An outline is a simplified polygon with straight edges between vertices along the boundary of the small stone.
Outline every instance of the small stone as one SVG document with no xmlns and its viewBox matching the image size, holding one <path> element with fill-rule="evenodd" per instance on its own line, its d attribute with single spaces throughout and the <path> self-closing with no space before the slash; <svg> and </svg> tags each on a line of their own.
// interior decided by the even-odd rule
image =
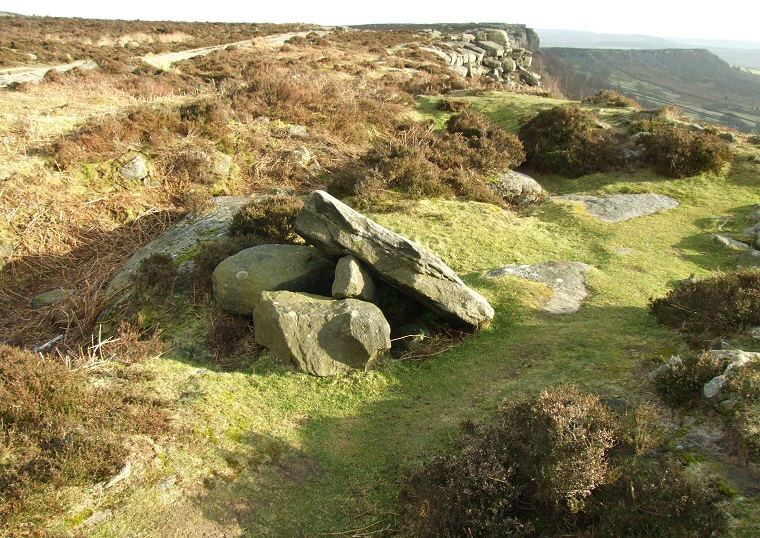
<svg viewBox="0 0 760 538">
<path fill-rule="evenodd" d="M 736 240 L 728 236 L 717 234 L 712 235 L 713 240 L 713 244 L 720 247 L 729 249 L 734 250 L 742 250 L 740 251 L 748 250 L 752 247 L 749 244 Z"/>
<path fill-rule="evenodd" d="M 304 146 L 300 146 L 289 153 L 287 159 L 292 162 L 299 164 L 303 166 L 307 166 L 311 160 L 311 156 L 309 150 Z"/>
<path fill-rule="evenodd" d="M 713 403 L 717 403 L 720 399 L 723 387 L 727 384 L 727 378 L 723 375 L 715 377 L 704 385 L 702 393 L 705 399 Z"/>
<path fill-rule="evenodd" d="M 543 195 L 543 190 L 540 184 L 534 179 L 528 175 L 513 171 L 508 171 L 503 173 L 488 183 L 489 187 L 496 193 L 503 197 L 508 202 L 517 205 L 526 205 L 530 203 L 538 201 Z"/>
<path fill-rule="evenodd" d="M 625 255 L 630 255 L 636 253 L 637 251 L 636 249 L 628 247 L 619 247 L 614 249 L 618 254 Z"/>
<path fill-rule="evenodd" d="M 147 165 L 144 159 L 141 155 L 137 155 L 132 159 L 118 169 L 118 172 L 126 179 L 138 181 L 142 180 L 148 176 L 148 170 Z"/>
<path fill-rule="evenodd" d="M 105 485 L 105 489 L 112 487 L 118 483 L 129 478 L 132 472 L 132 467 L 131 462 L 127 461 L 127 462 L 120 472 Z"/>
<path fill-rule="evenodd" d="M 760 251 L 752 249 L 754 250 L 749 250 L 743 253 L 742 254 L 737 261 L 736 268 L 739 269 L 755 269 L 760 268 Z"/>
<path fill-rule="evenodd" d="M 87 527 L 91 527 L 99 524 L 110 518 L 112 515 L 112 510 L 104 510 L 102 511 L 98 511 L 93 514 L 83 522 L 83 525 Z"/>
<path fill-rule="evenodd" d="M 13 254 L 14 248 L 12 244 L 8 243 L 0 243 L 0 261 L 8 258 Z"/>
<path fill-rule="evenodd" d="M 753 339 L 758 340 L 760 340 L 760 327 L 756 327 L 752 329 L 750 333 Z"/>
<path fill-rule="evenodd" d="M 747 217 L 747 219 L 749 226 L 753 226 L 759 223 L 760 223 L 760 210 L 756 209 L 752 211 L 751 211 Z"/>
<path fill-rule="evenodd" d="M 695 424 L 696 420 L 693 416 L 687 416 L 689 415 L 685 416 L 684 415 L 681 426 L 685 428 L 687 428 Z"/>
<path fill-rule="evenodd" d="M 720 134 L 720 137 L 727 141 L 731 142 L 735 142 L 736 138 L 734 134 L 729 132 L 725 132 Z"/>
<path fill-rule="evenodd" d="M 422 324 L 412 323 L 397 328 L 392 331 L 390 336 L 391 338 L 392 351 L 398 353 L 403 353 L 413 351 L 419 348 L 423 343 L 425 339 L 429 337 L 429 331 Z"/>
<path fill-rule="evenodd" d="M 170 475 L 166 477 L 156 486 L 159 490 L 164 491 L 172 487 L 176 484 L 177 480 L 177 475 Z"/>
<path fill-rule="evenodd" d="M 720 401 L 719 407 L 721 411 L 726 411 L 724 412 L 730 411 L 736 407 L 737 403 L 736 401 L 732 400 L 726 400 L 721 402 Z"/>
<path fill-rule="evenodd" d="M 300 125 L 289 125 L 287 128 L 287 132 L 291 137 L 304 139 L 309 137 L 309 135 L 307 127 Z"/>
<path fill-rule="evenodd" d="M 353 256 L 345 256 L 338 261 L 335 271 L 335 279 L 332 286 L 332 296 L 338 299 L 353 298 L 371 302 L 375 302 L 377 298 L 377 290 L 371 274 L 366 265 Z"/>
<path fill-rule="evenodd" d="M 34 310 L 40 309 L 51 305 L 59 301 L 64 299 L 72 294 L 74 290 L 70 289 L 59 288 L 51 290 L 36 295 L 32 300 L 30 304 L 31 309 Z"/>
</svg>

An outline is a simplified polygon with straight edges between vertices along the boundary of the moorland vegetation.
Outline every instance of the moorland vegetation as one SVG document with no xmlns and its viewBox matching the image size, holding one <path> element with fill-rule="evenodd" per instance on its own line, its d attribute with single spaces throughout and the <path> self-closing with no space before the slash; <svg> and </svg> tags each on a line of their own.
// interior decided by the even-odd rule
<svg viewBox="0 0 760 538">
<path fill-rule="evenodd" d="M 0 242 L 14 246 L 0 277 L 0 488 L 0 521 L 8 536 L 210 535 L 289 536 L 754 536 L 760 517 L 751 483 L 758 468 L 758 368 L 746 368 L 727 388 L 737 406 L 719 411 L 699 399 L 700 387 L 721 370 L 700 353 L 723 339 L 750 352 L 759 348 L 747 331 L 757 324 L 757 271 L 734 272 L 735 254 L 712 245 L 712 232 L 740 234 L 758 194 L 757 148 L 748 137 L 720 126 L 693 129 L 672 107 L 650 110 L 609 91 L 579 104 L 534 89 L 458 77 L 418 45 L 428 39 L 410 32 L 306 31 L 281 44 L 231 47 L 178 63 L 168 72 L 133 60 L 127 46 L 98 58 L 101 68 L 49 75 L 44 82 L 1 91 Z M 376 370 L 319 380 L 279 363 L 257 343 L 252 320 L 222 312 L 213 299 L 209 275 L 222 259 L 251 245 L 300 241 L 291 228 L 303 195 L 317 188 L 333 192 L 386 226 L 431 248 L 495 306 L 494 323 L 473 334 L 452 327 L 388 289 L 378 302 L 389 317 L 425 324 L 430 336 L 420 349 L 388 360 Z M 108 285 L 130 256 L 188 214 L 203 215 L 214 197 L 266 194 L 276 194 L 248 205 L 234 218 L 227 236 L 201 246 L 188 261 L 155 254 L 131 278 L 136 292 L 120 318 L 102 324 Z M 517 167 L 534 175 L 549 193 L 664 193 L 679 200 L 680 208 L 617 224 L 599 222 L 575 203 L 547 198 L 532 207 L 511 207 L 489 187 L 499 174 Z M 588 276 L 592 294 L 578 314 L 550 317 L 540 310 L 551 289 L 511 277 L 482 278 L 487 269 L 550 260 L 581 260 L 597 268 Z M 295 28 L 221 25 L 207 38 L 217 44 Z M 149 176 L 139 181 L 124 178 L 118 170 L 139 154 L 148 164 Z M 38 310 L 29 306 L 33 295 L 52 288 L 68 289 L 66 298 Z M 167 23 L 167 30 L 200 36 L 211 27 Z M 104 27 L 79 21 L 80 41 L 104 33 Z M 686 359 L 655 379 L 648 376 L 676 353 Z M 691 441 L 690 431 L 722 443 L 721 450 Z M 13 53 L 33 37 L 17 25 Z M 226 173 L 213 172 L 212 162 L 228 162 Z M 154 40 L 156 51 L 180 45 Z"/>
</svg>

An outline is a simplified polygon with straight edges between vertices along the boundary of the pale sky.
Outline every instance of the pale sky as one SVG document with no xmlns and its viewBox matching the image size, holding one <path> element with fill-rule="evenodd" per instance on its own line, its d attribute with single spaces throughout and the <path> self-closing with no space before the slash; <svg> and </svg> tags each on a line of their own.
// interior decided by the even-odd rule
<svg viewBox="0 0 760 538">
<path fill-rule="evenodd" d="M 755 0 L 731 0 L 719 3 L 676 0 L 629 0 L 625 2 L 606 0 L 538 0 L 530 3 L 505 0 L 439 0 L 428 2 L 409 0 L 248 0 L 165 1 L 159 0 L 0 0 L 0 10 L 29 15 L 93 18 L 238 22 L 302 22 L 329 25 L 380 23 L 489 22 L 520 23 L 535 28 L 582 30 L 601 33 L 636 34 L 663 37 L 742 40 L 760 42 L 760 4 Z"/>
</svg>

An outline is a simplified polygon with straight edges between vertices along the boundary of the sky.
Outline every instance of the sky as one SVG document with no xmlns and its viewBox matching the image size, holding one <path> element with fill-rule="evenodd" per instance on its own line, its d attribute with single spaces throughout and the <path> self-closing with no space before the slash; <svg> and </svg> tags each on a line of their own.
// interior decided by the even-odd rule
<svg viewBox="0 0 760 538">
<path fill-rule="evenodd" d="M 131 0 L 124 2 L 101 0 L 0 0 L 0 10 L 27 15 L 121 19 L 238 22 L 302 22 L 329 25 L 381 23 L 489 22 L 520 23 L 532 28 L 581 30 L 599 33 L 634 34 L 671 38 L 723 39 L 760 42 L 759 18 L 760 6 L 756 0 L 728 0 L 719 4 L 677 0 L 631 0 L 624 2 L 605 0 L 539 0 L 531 3 L 489 0 L 471 2 L 460 0 L 440 0 L 424 2 L 413 0 L 248 0 L 204 0 Z"/>
</svg>

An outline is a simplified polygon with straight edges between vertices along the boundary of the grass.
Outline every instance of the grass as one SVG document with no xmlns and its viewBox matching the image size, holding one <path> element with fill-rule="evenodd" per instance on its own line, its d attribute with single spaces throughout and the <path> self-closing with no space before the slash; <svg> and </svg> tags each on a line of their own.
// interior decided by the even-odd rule
<svg viewBox="0 0 760 538">
<path fill-rule="evenodd" d="M 99 537 L 220 535 L 309 537 L 361 528 L 399 528 L 393 512 L 397 480 L 422 455 L 438 451 L 456 436 L 461 420 L 489 418 L 503 399 L 517 400 L 558 382 L 572 382 L 601 396 L 640 403 L 654 398 L 647 370 L 687 347 L 677 334 L 658 325 L 645 310 L 650 297 L 664 296 L 671 281 L 730 269 L 736 255 L 713 247 L 709 235 L 717 231 L 740 234 L 744 218 L 757 199 L 757 167 L 743 158 L 718 173 L 683 179 L 665 179 L 649 171 L 585 176 L 571 181 L 552 176 L 536 176 L 547 191 L 558 194 L 603 194 L 623 192 L 659 192 L 679 199 L 680 208 L 617 224 L 599 222 L 576 203 L 549 200 L 515 213 L 489 204 L 427 198 L 406 203 L 404 211 L 372 215 L 377 221 L 431 248 L 491 302 L 497 315 L 490 327 L 451 350 L 423 361 L 388 361 L 373 372 L 319 379 L 295 372 L 259 350 L 245 350 L 224 366 L 204 343 L 213 321 L 221 316 L 215 306 L 192 295 L 171 297 L 166 307 L 143 308 L 144 325 L 162 327 L 167 351 L 140 364 L 144 377 L 120 366 L 111 372 L 138 391 L 159 395 L 170 403 L 172 434 L 163 440 L 134 435 L 129 445 L 133 476 L 106 490 L 96 485 L 63 487 L 44 493 L 57 496 L 63 509 L 47 518 L 21 514 L 36 530 Z M 85 79 L 60 85 L 44 85 L 22 92 L 0 92 L 0 137 L 0 151 L 18 167 L 18 176 L 1 185 L 0 230 L 23 244 L 14 262 L 17 271 L 0 274 L 0 292 L 9 313 L 29 315 L 24 303 L 33 286 L 56 285 L 64 269 L 95 266 L 104 283 L 134 249 L 157 235 L 182 206 L 173 192 L 111 182 L 96 170 L 102 163 L 82 162 L 72 173 L 51 168 L 38 149 L 87 120 L 148 103 L 173 108 L 195 102 L 196 96 L 164 95 L 140 98 L 99 81 Z M 229 188 L 230 194 L 247 194 L 275 184 L 308 189 L 295 172 L 280 165 L 283 153 L 305 143 L 328 171 L 366 152 L 368 139 L 388 128 L 384 119 L 358 131 L 334 118 L 326 128 L 318 115 L 320 94 L 302 94 L 305 109 L 283 103 L 278 110 L 290 120 L 304 118 L 313 133 L 304 143 L 277 133 L 282 121 L 256 122 L 259 109 L 229 119 L 239 173 Z M 316 81 L 339 80 L 359 96 L 398 96 L 391 101 L 403 114 L 432 119 L 442 128 L 450 115 L 434 108 L 441 97 L 416 97 L 417 110 L 410 109 L 397 83 L 372 86 L 389 72 L 382 65 L 366 73 L 351 63 L 357 55 L 383 62 L 383 54 L 337 40 L 329 51 L 300 45 L 268 53 L 284 73 L 291 61 L 315 70 L 303 76 Z M 597 268 L 586 276 L 592 294 L 578 314 L 548 317 L 539 309 L 550 293 L 545 286 L 512 278 L 484 279 L 484 271 L 512 264 L 536 263 L 553 259 L 580 260 Z M 516 132 L 520 117 L 562 102 L 532 95 L 452 93 L 446 98 L 463 100 L 510 132 Z M 754 501 L 736 502 L 726 508 L 738 519 L 736 536 L 751 536 L 760 512 Z M 44 314 L 26 326 L 25 343 L 36 346 L 61 329 Z M 113 514 L 101 524 L 85 529 L 76 526 L 90 515 L 108 508 Z M 236 87 L 199 85 L 201 93 L 233 95 Z M 27 129 L 14 129 L 14 120 L 27 114 L 31 123 Z M 715 217 L 723 215 L 736 217 L 724 226 Z M 20 335 L 6 327 L 3 340 Z M 634 248 L 633 254 L 618 254 L 618 247 Z M 331 66 L 318 61 L 329 55 Z"/>
<path fill-rule="evenodd" d="M 648 367 L 685 346 L 645 312 L 648 297 L 665 294 L 667 282 L 731 263 L 728 254 L 712 249 L 697 252 L 677 247 L 687 236 L 710 233 L 697 223 L 753 201 L 752 187 L 715 185 L 707 177 L 695 181 L 701 189 L 685 180 L 656 180 L 646 175 L 619 179 L 618 189 L 626 190 L 626 183 L 684 197 L 678 209 L 618 224 L 600 223 L 572 204 L 549 201 L 517 217 L 491 205 L 439 200 L 420 200 L 406 213 L 374 215 L 378 221 L 432 248 L 492 302 L 498 314 L 492 326 L 455 349 L 422 363 L 389 362 L 373 373 L 322 380 L 294 373 L 264 355 L 248 369 L 232 373 L 197 374 L 204 361 L 190 362 L 167 355 L 158 360 L 159 378 L 175 393 L 185 394 L 181 416 L 189 437 L 184 446 L 173 446 L 167 456 L 171 471 L 181 476 L 179 490 L 157 504 L 156 494 L 134 496 L 93 535 L 108 536 L 129 532 L 140 537 L 168 531 L 170 524 L 178 535 L 191 535 L 200 521 L 205 529 L 225 529 L 251 536 L 311 536 L 318 532 L 336 532 L 375 523 L 393 524 L 394 477 L 419 455 L 437 449 L 452 438 L 461 419 L 489 417 L 501 399 L 517 399 L 553 383 L 570 380 L 603 396 L 623 398 L 632 402 L 649 400 Z M 480 272 L 507 264 L 534 263 L 550 259 L 579 259 L 598 268 L 588 278 L 593 295 L 577 315 L 547 317 L 537 307 L 546 296 L 541 286 L 510 278 L 483 280 Z M 609 177 L 600 176 L 569 184 L 546 182 L 562 193 L 610 191 Z M 715 194 L 730 187 L 731 199 L 714 206 Z M 638 251 L 628 257 L 613 252 L 616 246 L 631 246 Z M 180 527 L 163 512 L 188 515 Z"/>
</svg>

